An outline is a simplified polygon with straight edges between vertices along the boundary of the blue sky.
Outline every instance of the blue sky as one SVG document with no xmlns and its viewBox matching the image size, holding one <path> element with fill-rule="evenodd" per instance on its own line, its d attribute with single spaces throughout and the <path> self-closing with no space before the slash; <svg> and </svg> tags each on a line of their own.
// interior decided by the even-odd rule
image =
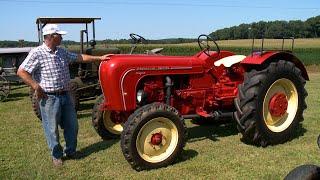
<svg viewBox="0 0 320 180">
<path fill-rule="evenodd" d="M 320 15 L 320 0 L 271 0 L 264 1 L 250 0 L 221 0 L 217 1 L 211 0 L 156 0 L 152 1 L 142 0 L 0 0 L 0 17 L 1 27 L 0 40 L 13 40 L 24 39 L 30 41 L 37 41 L 37 34 L 35 21 L 37 17 L 101 17 L 102 19 L 96 23 L 96 39 L 100 40 L 107 39 L 114 39 L 129 38 L 129 33 L 133 32 L 141 35 L 148 39 L 156 39 L 177 37 L 190 38 L 195 38 L 200 34 L 207 34 L 218 29 L 246 23 L 256 22 L 261 20 L 265 21 L 280 20 L 305 20 L 314 16 Z M 84 27 L 79 25 L 65 25 L 59 27 L 69 32 L 63 39 L 79 41 L 79 29 Z"/>
</svg>

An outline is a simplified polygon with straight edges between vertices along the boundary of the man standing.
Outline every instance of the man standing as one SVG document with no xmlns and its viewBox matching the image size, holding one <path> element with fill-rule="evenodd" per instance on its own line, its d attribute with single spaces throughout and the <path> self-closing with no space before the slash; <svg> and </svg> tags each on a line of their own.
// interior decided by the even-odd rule
<svg viewBox="0 0 320 180">
<path fill-rule="evenodd" d="M 69 94 L 70 84 L 69 63 L 77 61 L 78 62 L 89 62 L 105 60 L 110 60 L 111 53 L 103 56 L 93 56 L 82 54 L 78 54 L 72 53 L 58 46 L 61 44 L 62 38 L 67 32 L 65 31 L 61 31 L 56 24 L 48 24 L 43 28 L 44 42 L 42 45 L 31 50 L 29 54 L 19 68 L 17 74 L 21 77 L 23 81 L 34 89 L 39 102 L 40 110 L 42 119 L 42 123 L 44 130 L 48 146 L 51 151 L 54 166 L 62 166 L 63 163 L 62 158 L 64 152 L 67 157 L 73 157 L 76 152 L 78 128 L 78 123 L 74 106 Z M 59 141 L 59 137 L 58 124 L 62 128 L 66 144 L 66 145 L 63 151 Z"/>
</svg>

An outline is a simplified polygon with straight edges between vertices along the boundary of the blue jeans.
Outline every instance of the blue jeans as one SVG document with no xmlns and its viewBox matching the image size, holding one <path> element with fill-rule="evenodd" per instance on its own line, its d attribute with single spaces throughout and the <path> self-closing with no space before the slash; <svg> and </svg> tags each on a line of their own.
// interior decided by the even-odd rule
<svg viewBox="0 0 320 180">
<path fill-rule="evenodd" d="M 47 98 L 39 100 L 39 103 L 42 120 L 42 123 L 44 130 L 48 146 L 51 151 L 52 158 L 58 159 L 63 156 L 63 150 L 60 144 L 59 140 L 59 136 L 58 125 L 63 129 L 64 137 L 66 144 L 64 151 L 65 154 L 71 154 L 76 152 L 77 141 L 78 127 L 78 123 L 74 106 L 69 94 L 67 93 L 64 95 L 47 95 Z"/>
</svg>

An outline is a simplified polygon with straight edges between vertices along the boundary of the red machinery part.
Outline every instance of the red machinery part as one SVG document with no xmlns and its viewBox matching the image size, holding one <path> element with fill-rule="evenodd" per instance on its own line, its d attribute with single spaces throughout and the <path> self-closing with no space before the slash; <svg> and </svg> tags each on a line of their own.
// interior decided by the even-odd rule
<svg viewBox="0 0 320 180">
<path fill-rule="evenodd" d="M 271 115 L 276 117 L 280 117 L 284 115 L 286 113 L 288 105 L 288 101 L 286 95 L 283 93 L 276 93 L 271 99 L 269 103 L 269 110 Z"/>
<path fill-rule="evenodd" d="M 156 133 L 152 135 L 151 140 L 151 144 L 154 145 L 160 145 L 162 141 L 162 134 L 160 133 Z"/>
</svg>

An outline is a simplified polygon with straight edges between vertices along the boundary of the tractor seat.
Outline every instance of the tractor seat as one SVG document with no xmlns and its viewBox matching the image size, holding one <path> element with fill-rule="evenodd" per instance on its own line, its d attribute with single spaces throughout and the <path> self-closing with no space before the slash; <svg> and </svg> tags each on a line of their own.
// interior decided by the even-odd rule
<svg viewBox="0 0 320 180">
<path fill-rule="evenodd" d="M 214 63 L 215 66 L 220 66 L 222 64 L 226 67 L 230 67 L 234 64 L 241 62 L 242 60 L 246 58 L 246 56 L 242 55 L 231 55 L 233 56 L 229 56 L 221 59 L 215 62 Z"/>
</svg>

